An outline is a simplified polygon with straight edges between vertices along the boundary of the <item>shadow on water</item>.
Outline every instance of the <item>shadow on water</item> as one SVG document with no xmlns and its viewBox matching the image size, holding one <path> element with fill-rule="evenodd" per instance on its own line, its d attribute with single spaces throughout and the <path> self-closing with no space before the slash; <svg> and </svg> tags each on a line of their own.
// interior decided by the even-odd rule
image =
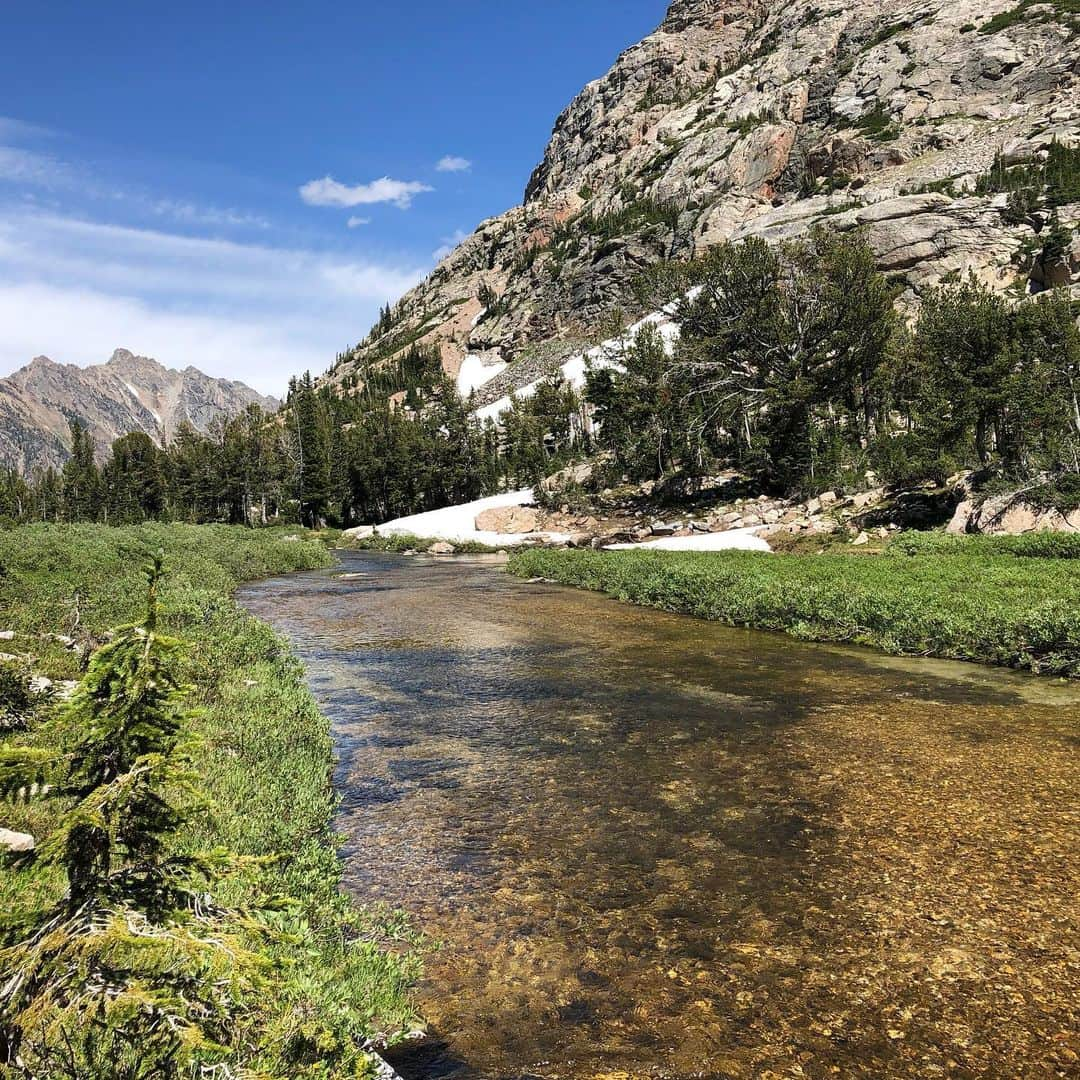
<svg viewBox="0 0 1080 1080">
<path fill-rule="evenodd" d="M 443 946 L 430 960 L 420 1004 L 436 1036 L 398 1052 L 394 1061 L 406 1078 L 667 1077 L 819 1076 L 1052 1075 L 1070 1040 L 1048 1044 L 1039 1031 L 1071 1029 L 1064 1002 L 1075 1001 L 1077 970 L 1064 944 L 1076 924 L 1076 830 L 1068 828 L 1079 778 L 1074 743 L 1080 700 L 1073 689 L 959 665 L 896 660 L 856 650 L 829 649 L 616 604 L 593 594 L 515 582 L 482 559 L 432 560 L 349 554 L 341 570 L 301 575 L 247 588 L 241 599 L 291 639 L 335 733 L 347 886 L 360 896 L 404 906 Z M 1004 983 L 985 979 L 1004 965 Z"/>
</svg>

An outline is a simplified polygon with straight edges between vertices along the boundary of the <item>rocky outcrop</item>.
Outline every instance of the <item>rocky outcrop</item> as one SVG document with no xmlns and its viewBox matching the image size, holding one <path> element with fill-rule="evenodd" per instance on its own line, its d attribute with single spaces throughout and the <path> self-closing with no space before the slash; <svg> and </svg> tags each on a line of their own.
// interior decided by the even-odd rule
<svg viewBox="0 0 1080 1080">
<path fill-rule="evenodd" d="M 1032 532 L 1050 531 L 1061 532 L 1080 532 L 1080 510 L 1065 512 L 1036 505 L 1027 501 L 1022 493 L 1011 493 L 980 500 L 966 499 L 958 505 L 946 531 L 955 534 L 976 533 L 1017 535 Z"/>
<path fill-rule="evenodd" d="M 273 411 L 279 404 L 239 382 L 211 378 L 191 366 L 182 371 L 170 370 L 153 360 L 119 348 L 107 363 L 84 368 L 59 364 L 42 356 L 0 382 L 0 463 L 28 473 L 35 468 L 61 467 L 69 455 L 69 419 L 77 418 L 86 424 L 102 457 L 117 437 L 133 432 L 144 432 L 160 444 L 168 441 L 183 421 L 206 433 L 215 417 L 237 414 L 253 402 Z"/>
<path fill-rule="evenodd" d="M 511 361 L 490 393 L 498 397 L 551 369 L 553 355 L 607 335 L 599 329 L 616 313 L 633 314 L 635 278 L 659 259 L 690 257 L 722 241 L 760 235 L 776 242 L 799 236 L 819 222 L 840 230 L 865 229 L 883 269 L 905 285 L 909 304 L 928 285 L 972 271 L 996 288 L 1080 283 L 1080 248 L 1044 266 L 1040 258 L 1046 215 L 1019 215 L 977 183 L 1000 156 L 1012 162 L 1044 153 L 1053 142 L 1080 143 L 1080 55 L 1075 46 L 1080 19 L 1059 0 L 1017 5 L 1016 0 L 850 0 L 837 6 L 806 0 L 770 5 L 761 0 L 675 0 L 659 30 L 621 55 L 608 73 L 586 87 L 557 120 L 547 152 L 527 185 L 524 204 L 484 223 L 396 307 L 392 323 L 340 362 L 327 378 L 339 385 L 416 341 L 439 349 L 446 372 L 455 375 L 467 354 Z M 1065 227 L 1080 226 L 1080 205 L 1060 208 Z"/>
</svg>

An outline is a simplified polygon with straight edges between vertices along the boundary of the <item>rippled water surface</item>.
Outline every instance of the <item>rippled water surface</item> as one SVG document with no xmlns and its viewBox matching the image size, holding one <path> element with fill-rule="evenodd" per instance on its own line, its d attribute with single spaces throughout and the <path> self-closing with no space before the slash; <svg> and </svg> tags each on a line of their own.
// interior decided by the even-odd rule
<svg viewBox="0 0 1080 1080">
<path fill-rule="evenodd" d="M 290 637 L 335 733 L 348 886 L 359 896 L 404 906 L 444 946 L 430 958 L 420 1001 L 433 1036 L 395 1062 L 406 1078 L 691 1078 L 871 1076 L 1080 1076 L 1080 812 L 1080 695 L 1075 688 L 978 668 L 819 647 L 621 605 L 589 593 L 514 581 L 486 557 L 444 560 L 347 553 L 343 567 L 266 582 L 243 590 L 242 602 Z"/>
</svg>

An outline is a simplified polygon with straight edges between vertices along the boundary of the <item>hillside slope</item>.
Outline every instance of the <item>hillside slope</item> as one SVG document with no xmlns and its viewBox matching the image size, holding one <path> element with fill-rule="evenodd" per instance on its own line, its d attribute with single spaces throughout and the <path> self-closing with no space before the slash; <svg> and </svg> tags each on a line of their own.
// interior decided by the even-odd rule
<svg viewBox="0 0 1080 1080">
<path fill-rule="evenodd" d="M 587 86 L 558 119 L 547 152 L 528 184 L 524 204 L 482 224 L 383 320 L 362 345 L 339 360 L 327 378 L 343 388 L 362 382 L 365 370 L 417 344 L 438 348 L 445 371 L 455 376 L 466 366 L 462 389 L 478 388 L 479 405 L 528 383 L 595 338 L 613 313 L 634 314 L 632 284 L 642 270 L 661 259 L 690 257 L 715 243 L 751 236 L 782 240 L 825 220 L 838 229 L 866 228 L 882 269 L 903 279 L 913 300 L 924 285 L 971 270 L 996 288 L 1031 289 L 1052 273 L 1057 283 L 1080 280 L 1080 242 L 1059 266 L 1039 264 L 1046 215 L 1017 213 L 995 179 L 1003 161 L 1041 160 L 1052 146 L 1080 144 L 1080 4 L 1075 0 L 901 0 L 884 6 L 874 0 L 797 0 L 780 6 L 749 0 L 675 0 L 659 30 L 621 55 L 610 72 Z M 1080 185 L 1074 179 L 1057 193 L 1061 220 L 1072 229 L 1080 222 Z"/>
<path fill-rule="evenodd" d="M 59 364 L 42 356 L 0 382 L 0 463 L 22 471 L 61 466 L 70 454 L 69 418 L 77 418 L 87 425 L 100 454 L 104 455 L 113 441 L 123 434 L 142 431 L 161 444 L 171 437 L 183 420 L 205 433 L 216 416 L 236 414 L 253 402 L 274 410 L 279 403 L 238 382 L 211 378 L 191 366 L 180 372 L 118 348 L 107 363 L 83 368 Z"/>
</svg>

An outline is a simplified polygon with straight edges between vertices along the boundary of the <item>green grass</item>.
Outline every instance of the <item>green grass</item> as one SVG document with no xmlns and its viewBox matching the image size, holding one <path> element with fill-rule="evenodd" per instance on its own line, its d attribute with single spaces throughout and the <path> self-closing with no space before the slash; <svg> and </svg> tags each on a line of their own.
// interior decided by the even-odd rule
<svg viewBox="0 0 1080 1080">
<path fill-rule="evenodd" d="M 786 632 L 801 639 L 869 645 L 893 654 L 945 657 L 1020 668 L 1047 674 L 1080 677 L 1080 571 L 1071 559 L 1017 558 L 1012 554 L 990 555 L 976 545 L 952 554 L 914 555 L 909 558 L 831 554 L 807 556 L 728 552 L 714 553 L 531 551 L 512 556 L 509 570 L 525 578 L 540 577 L 605 593 L 622 600 L 739 626 Z"/>
<path fill-rule="evenodd" d="M 137 618 L 146 599 L 142 570 L 153 550 L 164 548 L 168 577 L 163 596 L 166 631 L 191 643 L 188 678 L 195 687 L 197 767 L 213 810 L 186 838 L 192 848 L 225 847 L 239 854 L 271 857 L 257 872 L 228 880 L 219 887 L 223 901 L 241 906 L 267 894 L 295 897 L 299 904 L 272 918 L 289 936 L 270 948 L 273 983 L 256 1024 L 264 1033 L 262 1044 L 250 1047 L 245 1065 L 279 1077 L 353 1077 L 363 1065 L 359 1049 L 366 1038 L 393 1042 L 416 1023 L 409 991 L 419 972 L 414 939 L 397 914 L 355 907 L 340 890 L 341 865 L 330 823 L 336 800 L 330 784 L 332 753 L 328 725 L 305 686 L 302 668 L 280 637 L 236 606 L 230 594 L 244 580 L 329 565 L 333 559 L 323 541 L 295 530 L 255 531 L 218 526 L 151 525 L 119 529 L 97 526 L 27 526 L 0 532 L 0 628 L 17 632 L 5 651 L 33 655 L 35 669 L 54 678 L 78 678 L 80 657 L 42 635 L 62 632 L 93 644 L 112 626 Z M 33 866 L 0 871 L 0 910 L 13 916 L 55 896 L 63 885 L 57 875 Z M 45 838 L 57 811 L 46 802 L 0 808 L 0 824 Z M 336 1061 L 328 1070 L 314 1064 L 316 1042 Z"/>
<path fill-rule="evenodd" d="M 437 540 L 430 538 L 424 538 L 411 534 L 388 535 L 378 535 L 362 540 L 341 540 L 340 545 L 343 549 L 394 553 L 401 554 L 407 552 L 427 552 Z M 479 554 L 496 553 L 506 549 L 491 546 L 475 541 L 452 541 L 456 554 Z"/>
<path fill-rule="evenodd" d="M 901 534 L 891 541 L 886 549 L 888 555 L 953 555 L 980 558 L 999 558 L 1004 557 L 1061 560 L 1080 559 L 1080 534 L 1075 534 L 1045 531 L 1013 536 L 1007 535 L 956 535 L 939 532 L 912 532 Z"/>
<path fill-rule="evenodd" d="M 1012 28 L 1025 22 L 1044 22 L 1056 20 L 1071 31 L 1071 36 L 1075 36 L 1080 30 L 1080 22 L 1077 18 L 1080 13 L 1080 0 L 1020 0 L 1016 7 L 996 15 L 980 27 L 979 32 L 984 35 L 992 35 Z"/>
</svg>

